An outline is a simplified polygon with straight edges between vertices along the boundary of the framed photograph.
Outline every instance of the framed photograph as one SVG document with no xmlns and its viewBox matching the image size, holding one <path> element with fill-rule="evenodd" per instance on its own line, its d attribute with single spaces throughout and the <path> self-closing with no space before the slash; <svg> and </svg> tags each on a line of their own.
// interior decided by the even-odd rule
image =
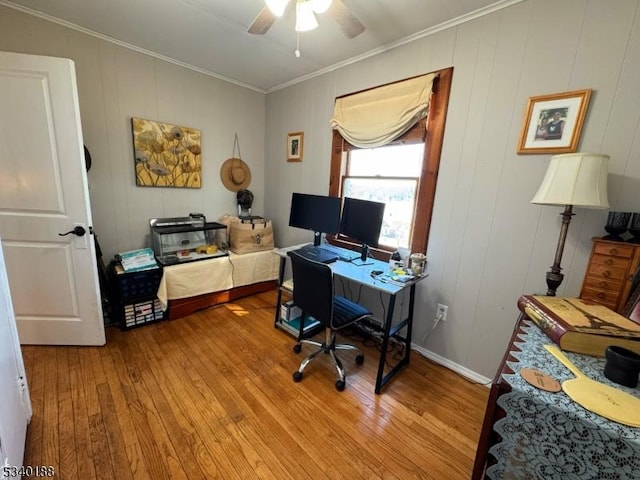
<svg viewBox="0 0 640 480">
<path fill-rule="evenodd" d="M 586 89 L 570 92 L 538 96 L 529 98 L 519 141 L 517 154 L 555 154 L 576 152 L 578 145 L 592 90 Z"/>
<path fill-rule="evenodd" d="M 301 162 L 303 158 L 303 132 L 288 133 L 287 146 L 287 162 Z"/>
</svg>

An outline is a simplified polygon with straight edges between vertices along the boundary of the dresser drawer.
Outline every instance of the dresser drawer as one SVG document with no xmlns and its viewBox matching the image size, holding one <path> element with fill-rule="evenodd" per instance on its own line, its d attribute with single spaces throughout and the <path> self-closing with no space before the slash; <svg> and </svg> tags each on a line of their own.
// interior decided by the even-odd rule
<svg viewBox="0 0 640 480">
<path fill-rule="evenodd" d="M 583 299 L 591 300 L 604 305 L 612 309 L 612 310 L 616 310 L 618 304 L 619 292 L 611 291 L 600 290 L 591 288 L 585 286 L 582 290 L 580 298 Z"/>
<path fill-rule="evenodd" d="M 626 279 L 627 268 L 621 268 L 602 264 L 592 263 L 589 267 L 587 274 L 588 276 L 614 280 L 621 280 Z"/>
<path fill-rule="evenodd" d="M 599 254 L 609 256 L 615 256 L 620 257 L 631 258 L 635 250 L 634 246 L 626 245 L 622 244 L 600 243 L 596 243 L 594 247 L 594 254 Z"/>
<path fill-rule="evenodd" d="M 622 291 L 624 280 L 612 279 L 605 278 L 601 277 L 586 276 L 583 287 L 588 288 L 595 290 L 607 290 L 612 291 L 617 294 Z"/>
<path fill-rule="evenodd" d="M 613 256 L 609 255 L 594 254 L 591 259 L 592 265 L 603 265 L 616 268 L 627 269 L 630 264 L 631 260 L 630 258 Z"/>
</svg>

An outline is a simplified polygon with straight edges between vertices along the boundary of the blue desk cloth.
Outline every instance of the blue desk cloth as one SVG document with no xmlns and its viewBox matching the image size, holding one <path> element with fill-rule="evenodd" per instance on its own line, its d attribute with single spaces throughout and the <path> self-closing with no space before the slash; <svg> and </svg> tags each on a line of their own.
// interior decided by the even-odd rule
<svg viewBox="0 0 640 480">
<path fill-rule="evenodd" d="M 576 377 L 545 349 L 543 345 L 553 343 L 534 323 L 525 320 L 523 331 L 513 345 L 522 351 L 513 350 L 510 354 L 518 360 L 506 362 L 515 374 L 503 374 L 502 378 L 511 386 L 512 391 L 501 395 L 497 402 L 507 415 L 495 423 L 494 430 L 503 438 L 488 451 L 498 462 L 487 469 L 486 476 L 491 479 L 537 479 L 550 480 L 597 479 L 640 480 L 640 428 L 629 427 L 609 420 L 585 409 L 569 398 L 564 392 L 552 393 L 541 390 L 529 384 L 520 376 L 519 371 L 525 367 L 538 369 L 561 382 Z M 624 387 L 609 381 L 603 374 L 605 359 L 601 358 L 564 352 L 575 365 L 590 378 L 619 388 L 640 398 L 640 390 Z"/>
</svg>

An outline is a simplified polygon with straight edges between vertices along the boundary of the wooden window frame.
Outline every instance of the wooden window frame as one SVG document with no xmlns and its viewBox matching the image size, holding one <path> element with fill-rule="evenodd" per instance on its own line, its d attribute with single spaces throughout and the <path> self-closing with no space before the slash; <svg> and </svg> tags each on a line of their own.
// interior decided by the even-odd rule
<svg viewBox="0 0 640 480">
<path fill-rule="evenodd" d="M 434 203 L 436 186 L 442 148 L 453 73 L 453 67 L 435 71 L 436 77 L 433 82 L 432 93 L 427 117 L 388 145 L 424 142 L 425 146 L 422 169 L 416 199 L 410 248 L 411 252 L 419 252 L 426 253 Z M 329 188 L 329 196 L 341 196 L 341 187 L 343 170 L 342 153 L 357 148 L 347 142 L 338 131 L 333 130 Z M 333 236 L 327 236 L 329 242 L 335 245 L 356 250 L 361 246 Z M 383 260 L 388 260 L 391 252 L 382 248 L 369 249 L 374 257 Z M 419 209 L 420 215 L 416 214 Z"/>
</svg>

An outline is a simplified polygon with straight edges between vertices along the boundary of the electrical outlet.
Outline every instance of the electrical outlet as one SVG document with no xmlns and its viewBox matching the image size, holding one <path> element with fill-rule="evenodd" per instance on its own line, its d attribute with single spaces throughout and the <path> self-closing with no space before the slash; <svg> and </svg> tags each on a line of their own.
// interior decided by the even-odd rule
<svg viewBox="0 0 640 480">
<path fill-rule="evenodd" d="M 448 305 L 438 304 L 437 307 L 436 317 L 437 321 L 446 321 L 447 319 Z"/>
</svg>

